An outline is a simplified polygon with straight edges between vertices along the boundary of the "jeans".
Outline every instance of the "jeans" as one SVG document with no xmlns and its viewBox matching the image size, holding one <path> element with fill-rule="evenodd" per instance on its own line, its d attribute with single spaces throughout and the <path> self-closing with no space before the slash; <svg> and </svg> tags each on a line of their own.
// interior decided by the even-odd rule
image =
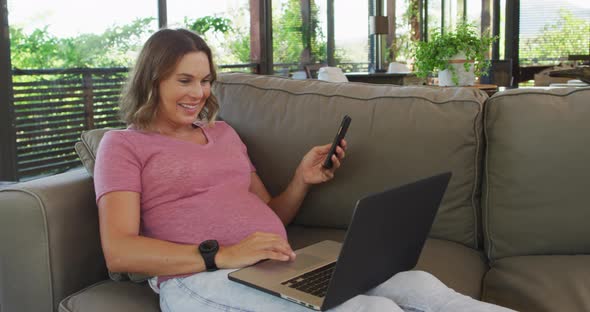
<svg viewBox="0 0 590 312">
<path fill-rule="evenodd" d="M 408 271 L 396 274 L 388 280 L 364 294 L 355 297 L 330 310 L 336 312 L 370 312 L 378 311 L 413 312 L 458 312 L 462 311 L 485 312 L 507 312 L 512 310 L 476 300 L 472 298 L 458 293 L 446 286 L 435 277 L 429 273 L 421 271 Z M 161 284 L 159 289 L 161 311 L 166 312 L 203 311 L 254 311 L 258 312 L 273 311 L 308 312 L 312 310 L 260 291 L 228 280 L 227 274 L 233 270 L 221 270 L 213 272 L 203 272 L 187 277 L 170 279 Z M 154 278 L 149 283 L 154 289 Z"/>
</svg>

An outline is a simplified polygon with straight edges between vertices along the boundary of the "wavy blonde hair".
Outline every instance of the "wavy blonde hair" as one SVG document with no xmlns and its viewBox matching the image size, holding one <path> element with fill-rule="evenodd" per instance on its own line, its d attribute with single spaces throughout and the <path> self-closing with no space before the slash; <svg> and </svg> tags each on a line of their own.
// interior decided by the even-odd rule
<svg viewBox="0 0 590 312">
<path fill-rule="evenodd" d="M 157 114 L 160 97 L 160 92 L 159 88 L 160 82 L 170 76 L 183 56 L 192 52 L 202 52 L 206 54 L 209 62 L 212 84 L 218 76 L 213 62 L 211 49 L 201 37 L 192 31 L 184 29 L 161 29 L 153 34 L 145 43 L 132 70 L 131 70 L 126 84 L 122 91 L 120 103 L 120 117 L 128 126 L 133 125 L 139 129 L 147 129 Z M 215 96 L 211 93 L 196 120 L 206 122 L 211 125 L 215 120 L 220 107 Z"/>
</svg>

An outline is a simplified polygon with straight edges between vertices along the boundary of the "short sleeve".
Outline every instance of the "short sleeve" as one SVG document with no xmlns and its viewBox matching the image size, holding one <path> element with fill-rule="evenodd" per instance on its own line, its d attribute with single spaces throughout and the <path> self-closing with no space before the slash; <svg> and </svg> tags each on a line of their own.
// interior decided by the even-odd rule
<svg viewBox="0 0 590 312">
<path fill-rule="evenodd" d="M 97 152 L 94 176 L 94 180 L 97 204 L 102 196 L 110 192 L 117 191 L 128 191 L 141 193 L 141 170 L 142 166 L 139 156 L 135 151 L 134 146 L 125 137 L 125 130 L 117 130 L 107 132 L 101 141 Z"/>
</svg>

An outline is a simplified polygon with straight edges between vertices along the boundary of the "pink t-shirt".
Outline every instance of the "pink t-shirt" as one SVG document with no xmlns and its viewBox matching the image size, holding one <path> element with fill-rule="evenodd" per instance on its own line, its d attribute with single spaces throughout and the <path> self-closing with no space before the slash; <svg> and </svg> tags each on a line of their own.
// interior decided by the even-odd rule
<svg viewBox="0 0 590 312">
<path fill-rule="evenodd" d="M 96 160 L 94 179 L 97 202 L 105 194 L 115 191 L 130 191 L 140 193 L 141 201 L 141 212 L 140 235 L 178 243 L 197 245 L 208 239 L 217 239 L 221 246 L 235 244 L 255 231 L 275 233 L 286 239 L 286 231 L 278 216 L 255 194 L 250 192 L 251 173 L 255 170 L 248 157 L 246 147 L 233 129 L 226 122 L 216 122 L 213 127 L 200 126 L 209 142 L 204 145 L 195 144 L 159 134 L 131 129 L 110 131 L 106 133 L 100 144 Z"/>
</svg>

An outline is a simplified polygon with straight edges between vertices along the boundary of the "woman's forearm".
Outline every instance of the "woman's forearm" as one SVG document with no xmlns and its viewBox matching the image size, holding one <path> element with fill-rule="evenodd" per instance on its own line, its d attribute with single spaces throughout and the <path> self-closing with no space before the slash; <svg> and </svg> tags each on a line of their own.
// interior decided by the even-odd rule
<svg viewBox="0 0 590 312">
<path fill-rule="evenodd" d="M 122 236 L 110 239 L 111 243 L 103 247 L 108 269 L 113 272 L 121 272 L 140 273 L 154 276 L 183 274 L 201 272 L 205 270 L 205 266 L 204 261 L 198 251 L 198 246 L 178 244 L 136 235 Z"/>
<path fill-rule="evenodd" d="M 140 273 L 152 276 L 191 274 L 202 272 L 206 270 L 206 266 L 197 246 L 178 244 L 141 236 L 129 236 L 127 237 L 119 237 L 116 244 L 112 244 L 110 249 L 105 249 L 105 256 L 109 270 L 113 272 L 119 272 Z M 215 264 L 218 269 L 224 269 L 239 268 L 253 264 L 265 259 L 271 259 L 279 261 L 293 260 L 295 256 L 288 243 L 276 234 L 270 233 L 254 232 L 235 245 L 220 246 L 215 256 Z"/>
</svg>

